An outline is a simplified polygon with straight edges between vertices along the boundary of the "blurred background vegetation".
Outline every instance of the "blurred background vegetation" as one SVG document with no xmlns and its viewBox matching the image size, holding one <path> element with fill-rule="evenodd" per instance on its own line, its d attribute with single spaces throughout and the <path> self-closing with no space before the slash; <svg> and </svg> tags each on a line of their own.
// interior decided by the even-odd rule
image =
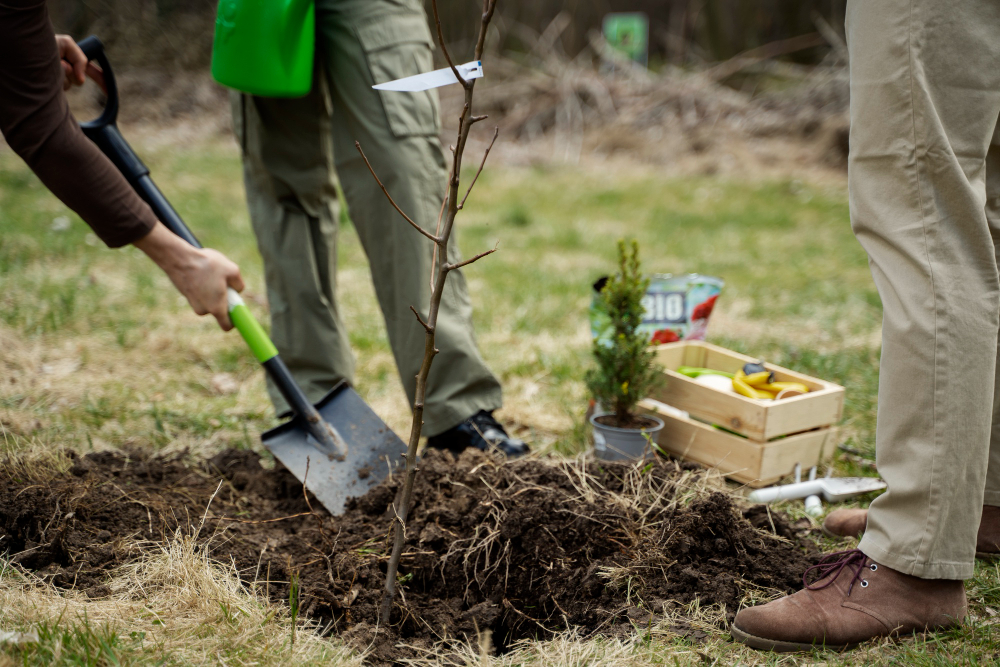
<svg viewBox="0 0 1000 667">
<path fill-rule="evenodd" d="M 650 20 L 650 65 L 654 68 L 667 63 L 686 67 L 729 59 L 739 53 L 777 41 L 815 32 L 818 18 L 842 33 L 845 0 L 606 0 L 500 0 L 491 43 L 492 48 L 514 53 L 531 49 L 533 35 L 538 36 L 561 11 L 573 19 L 558 39 L 563 51 L 571 57 L 583 51 L 593 31 L 599 31 L 605 15 L 612 12 L 644 12 Z M 209 65 L 216 3 L 211 0 L 49 0 L 50 13 L 58 30 L 81 37 L 92 33 L 101 35 L 116 63 L 142 68 L 199 69 Z M 476 17 L 481 10 L 480 0 L 439 0 L 445 35 L 460 50 L 464 41 L 471 40 L 478 25 Z M 817 47 L 794 52 L 789 58 L 807 65 L 819 61 L 827 48 Z"/>
</svg>

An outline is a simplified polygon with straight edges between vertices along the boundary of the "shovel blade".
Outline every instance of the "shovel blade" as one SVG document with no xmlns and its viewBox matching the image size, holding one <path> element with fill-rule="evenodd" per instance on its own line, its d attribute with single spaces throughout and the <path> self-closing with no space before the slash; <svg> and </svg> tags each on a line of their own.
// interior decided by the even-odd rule
<svg viewBox="0 0 1000 667">
<path fill-rule="evenodd" d="M 338 460 L 320 451 L 298 417 L 264 433 L 261 438 L 264 446 L 310 490 L 331 514 L 338 515 L 342 513 L 348 500 L 362 495 L 390 475 L 402 472 L 405 466 L 406 445 L 378 416 L 346 382 L 341 382 L 315 405 L 321 417 L 338 431 L 347 445 L 347 454 L 345 460 Z"/>
</svg>

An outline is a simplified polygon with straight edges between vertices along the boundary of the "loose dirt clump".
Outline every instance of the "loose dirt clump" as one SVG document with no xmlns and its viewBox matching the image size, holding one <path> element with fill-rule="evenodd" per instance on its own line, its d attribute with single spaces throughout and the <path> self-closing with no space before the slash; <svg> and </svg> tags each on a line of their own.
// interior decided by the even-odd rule
<svg viewBox="0 0 1000 667">
<path fill-rule="evenodd" d="M 167 541 L 177 530 L 196 534 L 212 557 L 237 564 L 246 582 L 260 587 L 275 601 L 287 600 L 289 578 L 297 573 L 302 591 L 300 610 L 359 649 L 369 648 L 372 662 L 393 662 L 444 638 L 473 639 L 488 629 L 498 651 L 517 639 L 546 636 L 573 625 L 586 634 L 626 634 L 685 603 L 721 604 L 730 619 L 750 586 L 790 592 L 816 554 L 816 546 L 779 514 L 755 506 L 741 511 L 727 495 L 709 489 L 695 467 L 664 460 L 642 465 L 572 460 L 523 460 L 501 464 L 479 451 L 468 451 L 456 460 L 450 453 L 428 451 L 421 460 L 392 626 L 376 631 L 389 543 L 389 510 L 400 480 L 385 482 L 351 503 L 342 517 L 329 517 L 286 470 L 263 468 L 256 453 L 228 449 L 204 464 L 137 454 L 99 453 L 71 457 L 70 473 L 41 480 L 22 467 L 6 466 L 0 472 L 0 545 L 15 565 L 34 571 L 59 587 L 80 589 L 95 597 L 109 595 L 106 583 L 113 569 L 139 555 L 145 543 Z"/>
</svg>

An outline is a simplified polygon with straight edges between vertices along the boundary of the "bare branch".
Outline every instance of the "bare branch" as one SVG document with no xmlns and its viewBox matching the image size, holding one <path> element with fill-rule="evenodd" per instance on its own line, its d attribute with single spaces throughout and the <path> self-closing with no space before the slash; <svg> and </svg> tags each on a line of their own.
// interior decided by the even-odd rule
<svg viewBox="0 0 1000 667">
<path fill-rule="evenodd" d="M 454 265 L 447 263 L 447 252 L 459 206 L 460 171 L 469 133 L 474 123 L 486 118 L 472 116 L 471 110 L 475 79 L 465 80 L 458 73 L 446 48 L 436 0 L 431 0 L 437 27 L 438 38 L 450 67 L 464 87 L 465 102 L 459 119 L 456 143 L 452 147 L 453 159 L 448 180 L 448 192 L 443 204 L 435 239 L 436 249 L 433 262 L 432 287 L 426 324 L 415 309 L 418 319 L 425 327 L 424 356 L 416 377 L 410 433 L 406 456 L 406 469 L 401 491 L 399 505 L 393 505 L 395 517 L 392 523 L 392 552 L 386 567 L 385 586 L 381 602 L 380 621 L 387 626 L 390 622 L 397 585 L 397 572 L 404 545 L 407 517 L 413 495 L 415 475 L 417 471 L 416 458 L 422 431 L 424 406 L 427 390 L 427 383 L 433 360 L 439 351 L 435 344 L 435 328 L 440 310 L 443 291 L 450 271 L 466 266 L 496 251 L 497 247 Z M 486 33 L 495 8 L 496 0 L 483 0 L 483 14 L 475 58 L 481 58 Z"/>
<path fill-rule="evenodd" d="M 496 0 L 483 0 L 484 8 L 479 36 L 474 53 L 474 60 L 481 60 L 483 52 L 488 27 L 492 19 L 496 4 Z"/>
<path fill-rule="evenodd" d="M 480 165 L 468 188 L 466 193 L 458 207 L 458 210 L 462 210 L 467 199 L 471 191 L 483 169 L 488 155 L 494 144 L 498 136 L 499 127 L 495 127 L 494 134 L 490 143 L 485 152 Z"/>
<path fill-rule="evenodd" d="M 470 124 L 474 124 L 484 120 L 488 119 L 489 116 L 486 114 L 478 116 L 472 116 L 470 119 Z"/>
<path fill-rule="evenodd" d="M 391 204 L 410 225 L 420 233 L 435 243 L 439 241 L 438 237 L 425 230 L 410 218 L 395 202 L 387 190 L 374 171 L 368 159 L 362 149 L 359 142 L 356 140 L 355 145 L 363 159 L 370 172 L 385 195 Z"/>
<path fill-rule="evenodd" d="M 439 43 L 446 60 L 456 77 L 458 81 L 464 88 L 469 89 L 471 85 L 471 82 L 462 77 L 453 62 L 444 40 L 441 22 L 437 4 L 437 0 L 432 0 L 432 8 L 435 19 L 438 38 Z"/>
<path fill-rule="evenodd" d="M 418 311 L 411 305 L 410 309 L 414 314 L 419 322 L 428 333 L 432 333 L 433 331 L 429 324 L 424 321 Z"/>
<path fill-rule="evenodd" d="M 453 270 L 459 269 L 473 263 L 497 251 L 499 244 L 499 240 L 496 245 L 491 249 L 478 254 L 470 259 L 454 264 L 444 264 L 441 269 L 446 272 L 449 272 Z"/>
<path fill-rule="evenodd" d="M 432 257 L 432 262 L 429 280 L 431 295 L 433 295 L 434 289 L 434 280 L 436 273 L 436 266 L 440 249 L 439 244 L 435 244 Z M 440 238 L 442 221 L 446 207 L 448 203 L 448 196 L 446 195 L 443 200 L 437 221 L 435 235 Z"/>
</svg>

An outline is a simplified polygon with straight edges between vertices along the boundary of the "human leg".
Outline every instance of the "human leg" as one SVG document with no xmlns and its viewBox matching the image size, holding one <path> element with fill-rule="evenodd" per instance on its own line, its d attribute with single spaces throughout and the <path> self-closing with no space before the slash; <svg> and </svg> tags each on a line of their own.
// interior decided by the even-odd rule
<svg viewBox="0 0 1000 667">
<path fill-rule="evenodd" d="M 929 0 L 893 0 L 878 3 L 852 2 L 847 15 L 851 60 L 852 129 L 849 174 L 852 225 L 868 256 L 884 309 L 876 454 L 879 471 L 888 484 L 888 491 L 872 503 L 860 549 L 877 562 L 904 573 L 924 578 L 963 579 L 972 576 L 978 518 L 981 513 L 992 413 L 1000 292 L 994 246 L 984 210 L 986 154 L 1000 108 L 1000 75 L 994 64 L 1000 54 L 1000 5 L 987 1 L 943 5 Z"/>
<path fill-rule="evenodd" d="M 986 160 L 986 199 L 985 212 L 992 236 L 995 251 L 1000 258 L 1000 121 L 996 125 Z M 1000 507 L 1000 389 L 1000 364 L 998 364 L 995 375 L 993 401 L 993 416 L 991 430 L 989 460 L 985 486 L 984 503 L 989 506 Z"/>
<path fill-rule="evenodd" d="M 271 312 L 271 335 L 286 364 L 310 400 L 317 401 L 341 379 L 353 379 L 353 361 L 349 341 L 335 299 L 336 247 L 338 211 L 329 145 L 329 111 L 323 88 L 318 81 L 310 95 L 297 99 L 260 98 L 233 93 L 233 117 L 243 152 L 244 176 L 248 206 L 253 227 L 264 263 L 268 298 Z M 279 414 L 289 407 L 269 380 L 268 393 Z"/>
<path fill-rule="evenodd" d="M 317 4 L 318 30 L 333 103 L 333 140 L 336 169 L 356 228 L 371 265 L 372 276 L 396 362 L 408 399 L 413 402 L 416 376 L 424 355 L 424 331 L 410 310 L 411 305 L 427 317 L 433 244 L 413 230 L 388 203 L 353 144 L 358 141 L 396 203 L 420 226 L 434 231 L 442 202 L 448 172 L 438 136 L 440 130 L 437 97 L 433 90 L 422 93 L 377 92 L 371 85 L 432 69 L 431 39 L 422 5 L 414 0 L 328 0 Z M 454 427 L 479 411 L 491 411 L 501 406 L 501 387 L 483 361 L 475 342 L 466 283 L 461 271 L 453 271 L 448 278 L 436 329 L 437 354 L 429 376 L 425 412 L 425 433 L 432 436 Z M 460 257 L 453 237 L 448 260 L 457 261 Z"/>
<path fill-rule="evenodd" d="M 754 647 L 796 651 L 819 643 L 844 647 L 876 637 L 946 627 L 961 621 L 967 611 L 962 580 L 971 576 L 986 481 L 1000 312 L 1000 287 L 993 241 L 984 209 L 987 148 L 1000 110 L 1000 71 L 994 66 L 1000 53 L 1000 6 L 988 1 L 940 4 L 929 0 L 850 1 L 848 5 L 852 121 L 849 178 L 852 225 L 868 256 L 884 309 L 876 456 L 879 470 L 888 483 L 888 491 L 873 502 L 859 549 L 843 553 L 827 577 L 791 596 L 737 613 L 732 636 Z"/>
<path fill-rule="evenodd" d="M 988 504 L 983 504 L 976 540 L 976 558 L 993 560 L 1000 556 L 1000 507 Z M 822 526 L 823 532 L 831 537 L 842 537 L 861 538 L 864 533 L 867 521 L 868 509 L 836 509 L 826 517 Z"/>
</svg>

